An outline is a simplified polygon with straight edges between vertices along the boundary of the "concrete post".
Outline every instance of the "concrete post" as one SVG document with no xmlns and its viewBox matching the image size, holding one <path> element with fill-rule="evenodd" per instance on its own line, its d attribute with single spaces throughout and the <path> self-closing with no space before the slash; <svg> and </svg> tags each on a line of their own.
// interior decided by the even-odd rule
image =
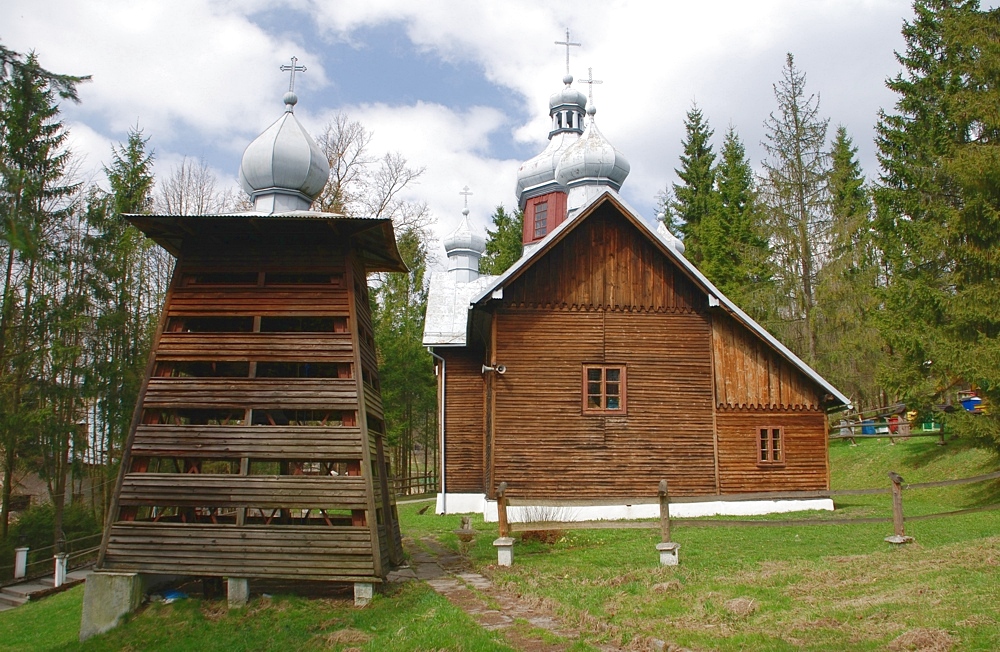
<svg viewBox="0 0 1000 652">
<path fill-rule="evenodd" d="M 68 557 L 68 553 L 58 553 L 54 555 L 54 562 L 55 566 L 54 571 L 54 587 L 57 588 L 62 586 L 66 580 Z"/>
<path fill-rule="evenodd" d="M 80 633 L 79 638 L 83 641 L 95 635 L 103 633 L 117 626 L 123 616 L 136 610 L 141 605 L 143 594 L 143 584 L 142 577 L 135 573 L 96 571 L 87 576 L 85 584 Z"/>
<path fill-rule="evenodd" d="M 498 565 L 501 566 L 508 567 L 512 566 L 513 556 L 513 549 L 514 539 L 511 537 L 500 537 L 493 542 L 493 545 L 497 548 L 498 560 Z"/>
<path fill-rule="evenodd" d="M 26 572 L 29 547 L 19 547 L 15 549 L 15 558 L 14 579 L 26 578 Z"/>
<path fill-rule="evenodd" d="M 369 582 L 354 582 L 354 592 L 355 606 L 359 607 L 363 607 L 370 603 L 373 597 L 374 589 L 373 583 Z"/>
<path fill-rule="evenodd" d="M 228 606 L 230 609 L 243 607 L 247 604 L 249 597 L 249 582 L 247 578 L 240 578 L 228 577 L 227 582 Z"/>
</svg>

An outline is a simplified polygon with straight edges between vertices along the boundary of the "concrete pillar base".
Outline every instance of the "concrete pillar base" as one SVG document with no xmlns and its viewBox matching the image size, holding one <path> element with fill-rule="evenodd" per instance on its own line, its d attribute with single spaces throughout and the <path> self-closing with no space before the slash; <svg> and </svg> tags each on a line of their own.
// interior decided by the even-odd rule
<svg viewBox="0 0 1000 652">
<path fill-rule="evenodd" d="M 901 544 L 912 543 L 914 540 L 914 538 L 910 536 L 900 535 L 895 535 L 895 534 L 884 538 L 886 539 L 883 540 L 889 543 L 898 545 Z"/>
<path fill-rule="evenodd" d="M 247 603 L 249 598 L 249 580 L 246 578 L 239 578 L 229 577 L 227 580 L 227 585 L 228 607 L 231 609 L 244 607 Z"/>
<path fill-rule="evenodd" d="M 374 591 L 374 584 L 369 582 L 354 582 L 354 594 L 355 606 L 359 607 L 363 607 L 370 603 L 373 597 Z"/>
<path fill-rule="evenodd" d="M 54 556 L 54 587 L 58 588 L 65 584 L 66 578 L 68 559 L 68 553 L 59 553 Z"/>
<path fill-rule="evenodd" d="M 15 560 L 14 579 L 20 579 L 26 577 L 27 560 L 29 549 L 28 547 L 19 547 L 15 549 Z"/>
<path fill-rule="evenodd" d="M 508 567 L 512 566 L 513 556 L 513 551 L 514 539 L 511 537 L 502 537 L 495 540 L 492 544 L 497 548 L 498 560 L 498 565 L 501 566 Z"/>
<path fill-rule="evenodd" d="M 103 633 L 117 627 L 123 616 L 136 610 L 141 604 L 143 596 L 143 580 L 141 575 L 134 573 L 96 571 L 88 575 L 85 585 L 79 640 L 82 642 L 95 635 Z"/>
<path fill-rule="evenodd" d="M 678 553 L 680 544 L 672 542 L 664 542 L 656 545 L 656 549 L 659 551 L 660 557 L 660 564 L 663 566 L 675 566 L 679 564 L 679 557 Z"/>
</svg>

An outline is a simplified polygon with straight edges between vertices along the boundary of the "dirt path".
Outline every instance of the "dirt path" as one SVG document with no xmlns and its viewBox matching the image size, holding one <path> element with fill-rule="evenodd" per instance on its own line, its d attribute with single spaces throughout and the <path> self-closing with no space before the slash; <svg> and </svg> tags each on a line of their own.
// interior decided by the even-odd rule
<svg viewBox="0 0 1000 652">
<path fill-rule="evenodd" d="M 418 543 L 410 540 L 404 542 L 410 555 L 413 571 L 417 579 L 424 581 L 453 604 L 469 614 L 479 625 L 488 630 L 500 630 L 508 643 L 516 649 L 528 652 L 558 652 L 567 650 L 579 639 L 581 632 L 563 622 L 542 604 L 498 589 L 488 578 L 468 570 L 462 557 L 431 539 L 425 538 Z M 598 649 L 609 652 L 625 649 L 612 645 L 601 645 Z"/>
</svg>

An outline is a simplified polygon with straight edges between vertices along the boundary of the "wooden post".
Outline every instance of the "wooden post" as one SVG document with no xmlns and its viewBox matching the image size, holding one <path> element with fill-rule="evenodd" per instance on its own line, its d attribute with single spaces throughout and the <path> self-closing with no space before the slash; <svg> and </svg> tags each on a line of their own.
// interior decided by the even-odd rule
<svg viewBox="0 0 1000 652">
<path fill-rule="evenodd" d="M 658 491 L 659 495 L 661 534 L 661 541 L 665 543 L 671 541 L 669 507 L 669 502 L 668 485 L 666 479 L 662 479 L 659 484 Z"/>
<path fill-rule="evenodd" d="M 502 481 L 497 488 L 497 498 L 498 520 L 499 537 L 504 538 L 509 537 L 510 532 L 507 511 L 507 499 L 506 497 L 507 483 Z"/>
<path fill-rule="evenodd" d="M 905 535 L 902 499 L 902 484 L 904 480 L 901 476 L 891 470 L 888 474 L 892 482 L 892 493 L 893 515 L 894 534 L 884 539 L 888 542 L 897 544 L 913 542 L 913 538 Z"/>
</svg>

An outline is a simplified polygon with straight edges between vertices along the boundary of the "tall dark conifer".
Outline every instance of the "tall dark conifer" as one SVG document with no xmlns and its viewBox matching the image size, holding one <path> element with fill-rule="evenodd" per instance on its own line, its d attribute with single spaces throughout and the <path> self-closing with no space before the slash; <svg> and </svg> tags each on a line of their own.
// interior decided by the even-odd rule
<svg viewBox="0 0 1000 652">
<path fill-rule="evenodd" d="M 955 388 L 974 386 L 994 405 L 1000 405 L 1000 265 L 996 253 L 1000 247 L 1000 118 L 996 111 L 1000 98 L 995 72 L 1000 64 L 1000 15 L 996 10 L 981 12 L 976 1 L 917 0 L 914 5 L 915 20 L 904 24 L 905 52 L 896 55 L 905 70 L 887 83 L 898 96 L 894 114 L 881 114 L 877 130 L 882 173 L 877 191 L 879 237 L 884 247 L 888 278 L 882 331 L 893 352 L 882 375 L 889 388 L 914 406 L 930 412 L 936 404 L 952 400 Z M 963 425 L 1000 448 L 1000 418 L 994 410 L 982 418 L 970 419 Z"/>
<path fill-rule="evenodd" d="M 683 183 L 673 185 L 672 199 L 667 204 L 665 213 L 668 227 L 678 230 L 684 242 L 686 257 L 696 264 L 702 263 L 704 237 L 701 230 L 703 221 L 718 208 L 718 198 L 715 188 L 715 157 L 710 140 L 714 132 L 710 128 L 700 109 L 694 104 L 686 115 L 685 124 L 686 135 L 682 143 L 681 168 L 674 171 Z"/>
<path fill-rule="evenodd" d="M 512 213 L 507 213 L 503 205 L 498 205 L 492 217 L 493 229 L 487 229 L 487 239 L 485 252 L 480 261 L 480 272 L 484 274 L 496 275 L 504 272 L 521 257 L 523 248 L 523 213 L 519 210 Z"/>
</svg>

